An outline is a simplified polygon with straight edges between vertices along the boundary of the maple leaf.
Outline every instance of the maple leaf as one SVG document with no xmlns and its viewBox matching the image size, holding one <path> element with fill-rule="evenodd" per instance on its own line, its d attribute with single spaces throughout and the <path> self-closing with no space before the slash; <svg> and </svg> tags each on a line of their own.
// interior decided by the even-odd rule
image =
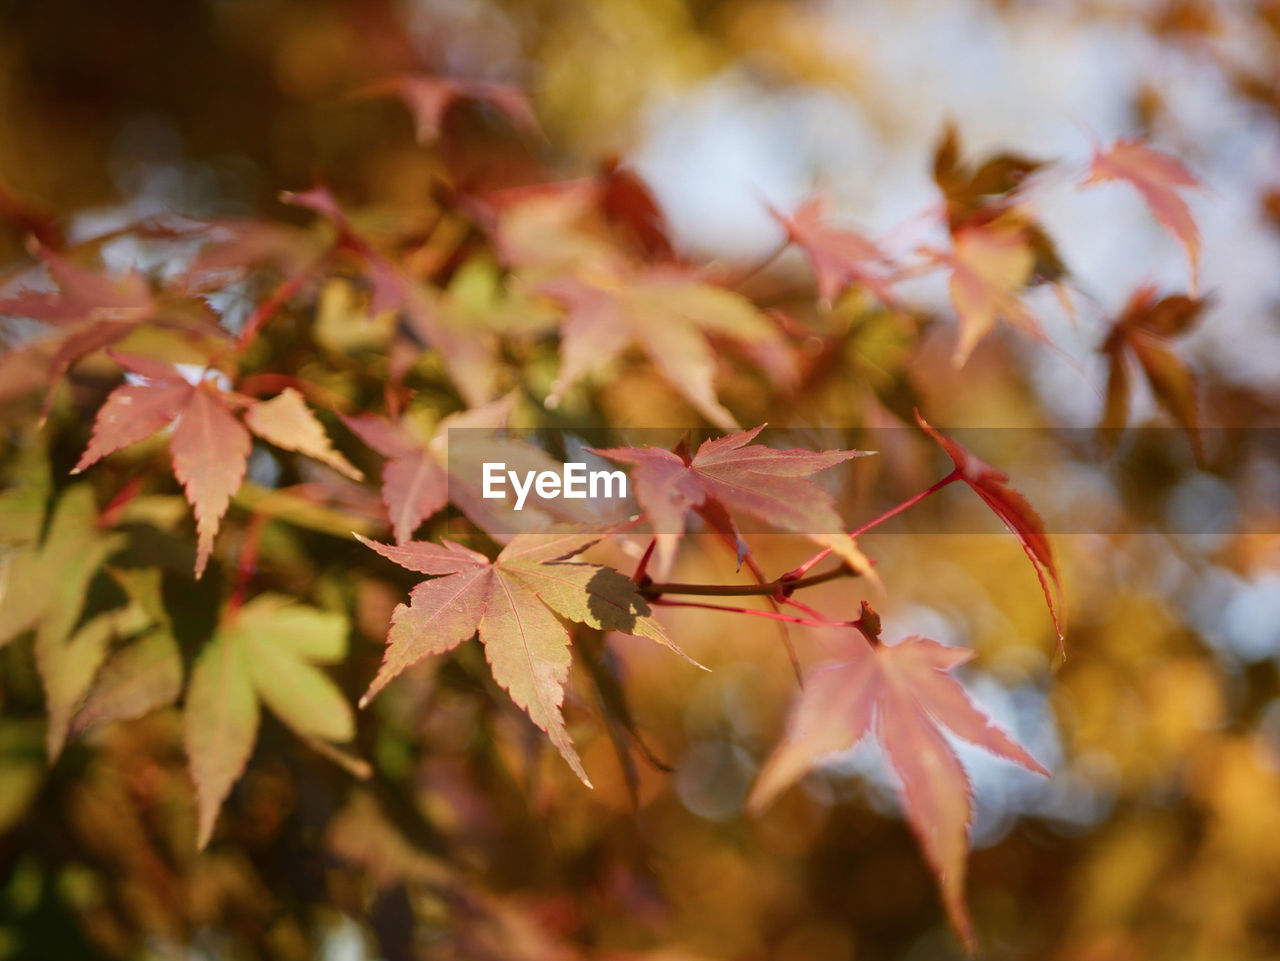
<svg viewBox="0 0 1280 961">
<path fill-rule="evenodd" d="M 192 385 L 171 365 L 115 354 L 118 363 L 146 379 L 146 383 L 121 385 L 110 393 L 98 413 L 89 444 L 72 472 L 77 474 L 110 453 L 147 438 L 177 419 L 169 444 L 174 472 L 194 509 L 198 539 L 195 575 L 198 580 L 204 572 L 220 522 L 244 476 L 251 447 L 250 434 L 230 410 L 228 396 L 208 381 Z"/>
<path fill-rule="evenodd" d="M 963 227 L 954 232 L 951 252 L 925 250 L 931 257 L 951 268 L 950 295 L 959 320 L 960 336 L 952 362 L 958 367 L 963 365 L 979 341 L 1003 318 L 1038 336 L 1038 323 L 1020 299 L 1019 292 L 1031 281 L 1035 262 L 1035 255 L 1021 218 L 1005 217 L 997 220 Z"/>
<path fill-rule="evenodd" d="M 602 162 L 597 179 L 599 207 L 605 219 L 622 233 L 651 260 L 673 261 L 675 256 L 666 219 L 652 191 L 643 179 L 633 171 L 622 165 L 616 156 Z"/>
<path fill-rule="evenodd" d="M 949 124 L 934 156 L 934 179 L 945 200 L 945 218 L 955 252 L 950 261 L 957 270 L 953 280 L 952 296 L 961 319 L 973 329 L 972 341 L 956 353 L 963 359 L 1001 314 L 1034 332 L 1036 326 L 1016 299 L 1016 292 L 1023 286 L 1051 283 L 1068 311 L 1072 308 L 1061 284 L 1068 271 L 1050 237 L 1021 200 L 1034 176 L 1046 164 L 1011 152 L 999 152 L 974 166 L 961 161 L 958 131 Z M 1021 245 L 1012 238 L 1019 232 Z M 1031 261 L 1023 266 L 1028 253 Z M 1016 248 L 1025 244 L 1025 252 Z"/>
<path fill-rule="evenodd" d="M 307 405 L 301 393 L 288 386 L 274 398 L 253 404 L 245 413 L 245 423 L 253 433 L 279 448 L 298 452 L 326 464 L 354 480 L 362 480 L 363 474 L 334 448 L 322 425 Z"/>
<path fill-rule="evenodd" d="M 27 317 L 56 325 L 63 325 L 83 321 L 130 321 L 150 316 L 155 305 L 145 280 L 134 271 L 117 278 L 113 278 L 82 266 L 66 256 L 37 244 L 33 249 L 45 271 L 58 287 L 58 292 L 20 290 L 15 294 L 0 301 L 0 314 Z"/>
<path fill-rule="evenodd" d="M 44 684 L 49 722 L 46 734 L 46 750 L 51 762 L 59 756 L 70 732 L 72 721 L 96 676 L 106 660 L 113 639 L 135 635 L 149 624 L 149 619 L 135 604 L 96 615 L 68 638 L 55 641 L 47 631 L 38 630 L 35 649 L 36 663 Z"/>
<path fill-rule="evenodd" d="M 341 416 L 345 425 L 368 446 L 388 459 L 382 472 L 382 496 L 397 541 L 408 541 L 420 525 L 451 502 L 479 527 L 497 539 L 506 540 L 513 532 L 544 527 L 555 519 L 585 521 L 591 516 L 569 501 L 531 497 L 519 514 L 512 511 L 506 501 L 485 498 L 481 487 L 484 462 L 504 463 L 517 473 L 546 471 L 559 472 L 561 466 L 538 448 L 518 440 L 493 434 L 506 423 L 515 398 L 512 394 L 497 401 L 443 418 L 430 439 L 424 443 L 405 426 L 371 415 Z M 449 431 L 461 431 L 453 448 L 449 447 Z"/>
<path fill-rule="evenodd" d="M 801 247 L 809 257 L 814 271 L 820 300 L 828 305 L 851 284 L 862 283 L 887 305 L 895 302 L 889 285 L 892 279 L 893 262 L 873 241 L 852 230 L 833 227 L 825 221 L 826 205 L 825 197 L 816 196 L 807 200 L 789 217 L 773 211 L 774 216 L 786 230 L 789 241 Z"/>
<path fill-rule="evenodd" d="M 569 388 L 591 370 L 617 356 L 631 343 L 639 344 L 666 379 L 700 413 L 715 425 L 729 430 L 737 426 L 732 414 L 717 399 L 713 385 L 717 358 L 707 337 L 717 337 L 783 353 L 789 349 L 773 324 L 746 299 L 730 291 L 701 282 L 688 273 L 669 268 L 657 268 L 632 278 L 599 278 L 593 281 L 567 276 L 543 283 L 539 289 L 566 308 L 562 328 L 560 372 L 546 403 L 554 407 Z"/>
<path fill-rule="evenodd" d="M 119 570 L 108 568 L 108 572 L 128 595 L 131 604 L 114 614 L 134 620 L 116 625 L 116 630 L 140 625 L 147 628 L 146 632 L 110 653 L 93 676 L 92 683 L 79 703 L 67 733 L 73 738 L 90 729 L 115 721 L 137 718 L 175 701 L 181 692 L 183 676 L 182 658 L 162 594 L 161 573 L 158 568 Z"/>
<path fill-rule="evenodd" d="M 1109 360 L 1109 372 L 1103 426 L 1114 429 L 1123 428 L 1127 422 L 1129 357 L 1135 360 L 1146 378 L 1156 399 L 1189 434 L 1197 462 L 1203 457 L 1196 400 L 1196 380 L 1191 370 L 1167 345 L 1168 338 L 1184 333 L 1197 323 L 1205 301 L 1181 295 L 1158 298 L 1154 287 L 1144 286 L 1134 292 L 1099 349 Z"/>
<path fill-rule="evenodd" d="M 176 421 L 169 443 L 174 472 L 195 512 L 198 538 L 195 575 L 198 580 L 205 570 L 220 523 L 232 498 L 243 482 L 253 439 L 231 408 L 245 404 L 245 399 L 221 390 L 209 379 L 192 384 L 172 365 L 135 356 L 113 354 L 113 359 L 144 382 L 124 384 L 112 391 L 99 409 L 89 443 L 71 473 L 79 473 L 107 455 L 141 441 Z M 246 419 L 254 433 L 284 449 L 301 452 L 356 478 L 363 475 L 333 448 L 323 430 L 296 390 L 288 388 L 269 401 L 251 402 Z"/>
<path fill-rule="evenodd" d="M 26 631 L 35 628 L 35 660 L 45 691 L 49 720 L 46 732 L 46 746 L 50 762 L 61 752 L 72 716 L 107 653 L 109 642 L 117 635 L 135 632 L 146 624 L 145 616 L 135 606 L 100 615 L 73 633 L 80 618 L 88 585 L 105 559 L 123 545 L 124 537 L 98 531 L 98 514 L 91 487 L 80 483 L 69 488 L 58 501 L 43 542 L 11 556 L 0 601 L 0 647 Z"/>
<path fill-rule="evenodd" d="M 382 79 L 366 85 L 352 95 L 358 98 L 392 96 L 399 98 L 414 117 L 417 139 L 424 144 L 439 138 L 443 117 L 451 106 L 460 100 L 470 100 L 491 105 L 505 115 L 515 128 L 527 133 L 540 133 L 540 128 L 527 96 L 516 87 L 485 81 L 414 74 L 407 74 Z"/>
<path fill-rule="evenodd" d="M 997 153 L 976 166 L 962 162 L 960 155 L 961 150 L 958 131 L 953 124 L 948 124 L 934 155 L 933 178 L 946 201 L 948 226 L 953 232 L 965 225 L 980 220 L 991 220 L 1011 207 L 1027 179 L 1044 167 L 1044 163 L 1017 154 L 1005 152 Z"/>
<path fill-rule="evenodd" d="M 1155 217 L 1184 247 L 1190 264 L 1193 290 L 1196 282 L 1200 245 L 1199 231 L 1189 208 L 1177 191 L 1183 189 L 1200 187 L 1200 183 L 1176 158 L 1147 146 L 1140 138 L 1121 138 L 1107 151 L 1096 148 L 1088 174 L 1081 185 L 1113 180 L 1128 183 L 1140 193 Z"/>
<path fill-rule="evenodd" d="M 609 231 L 609 220 L 603 209 L 601 184 L 596 180 L 584 178 L 494 192 L 471 202 L 474 218 L 485 226 L 492 237 L 494 248 L 506 266 L 519 270 L 526 281 L 553 280 L 562 275 L 585 277 L 598 275 L 607 276 L 619 270 L 619 253 Z"/>
<path fill-rule="evenodd" d="M 310 210 L 327 219 L 338 231 L 330 252 L 351 254 L 364 264 L 371 289 L 368 309 L 371 316 L 390 310 L 402 311 L 413 333 L 427 346 L 437 351 L 448 375 L 464 399 L 473 406 L 494 399 L 496 372 L 490 343 L 474 330 L 460 331 L 451 328 L 446 315 L 432 289 L 407 273 L 377 250 L 370 240 L 356 229 L 328 187 L 318 186 L 307 191 L 282 193 L 281 198 L 284 202 Z"/>
<path fill-rule="evenodd" d="M 920 427 L 943 448 L 952 461 L 960 479 L 972 489 L 1016 537 L 1032 564 L 1041 587 L 1057 634 L 1059 658 L 1064 652 L 1065 611 L 1063 604 L 1061 579 L 1043 521 L 1022 494 L 1008 486 L 1009 477 L 936 430 L 916 410 L 916 420 Z"/>
<path fill-rule="evenodd" d="M 857 572 L 876 578 L 872 565 L 845 533 L 831 495 L 809 479 L 810 475 L 871 452 L 852 450 L 813 452 L 805 450 L 776 450 L 762 445 L 749 446 L 765 425 L 703 442 L 691 459 L 655 446 L 592 450 L 602 457 L 636 466 L 632 472 L 637 499 L 649 516 L 657 540 L 658 570 L 669 570 L 690 509 L 708 515 L 713 526 L 728 530 L 736 541 L 740 559 L 747 553 L 733 516 L 746 515 L 775 527 L 805 535 L 829 548 Z"/>
<path fill-rule="evenodd" d="M 124 543 L 119 535 L 105 535 L 97 528 L 98 514 L 92 490 L 87 484 L 77 484 L 68 488 L 57 502 L 42 544 L 28 546 L 8 556 L 3 590 L 0 594 L 0 648 L 26 631 L 36 627 L 55 643 L 68 637 L 79 619 L 88 583 L 104 560 Z"/>
<path fill-rule="evenodd" d="M 184 707 L 184 744 L 197 795 L 199 848 L 205 847 L 211 837 L 221 805 L 244 770 L 257 738 L 261 703 L 305 740 L 348 742 L 356 731 L 353 711 L 336 684 L 316 666 L 337 663 L 345 655 L 348 624 L 341 614 L 298 605 L 282 595 L 264 594 L 254 598 L 237 611 L 228 613 L 200 654 L 192 670 Z"/>
<path fill-rule="evenodd" d="M 290 225 L 250 219 L 220 219 L 207 222 L 205 230 L 208 241 L 195 256 L 182 277 L 187 290 L 199 291 L 218 288 L 242 279 L 252 271 L 265 265 L 271 267 L 290 279 L 306 275 L 322 261 L 331 243 L 315 231 Z"/>
<path fill-rule="evenodd" d="M 173 703 L 180 693 L 183 677 L 181 651 L 169 629 L 155 629 L 147 632 L 110 654 L 101 665 L 71 721 L 68 733 L 71 738 L 104 724 L 141 717 L 160 707 Z"/>
<path fill-rule="evenodd" d="M 583 782 L 591 785 L 565 727 L 561 711 L 571 661 L 569 632 L 559 617 L 599 629 L 647 637 L 679 653 L 630 579 L 611 568 L 568 560 L 604 537 L 604 533 L 565 528 L 516 536 L 494 560 L 455 543 L 409 542 L 395 546 L 358 538 L 367 546 L 407 569 L 433 576 L 412 589 L 410 605 L 399 604 L 393 614 L 382 665 L 360 703 L 362 708 L 398 674 L 427 655 L 446 653 L 478 633 L 495 680 L 549 738 Z"/>
<path fill-rule="evenodd" d="M 48 275 L 58 285 L 58 292 L 34 292 L 23 290 L 0 302 L 0 314 L 29 317 L 60 329 L 50 340 L 55 346 L 48 361 L 45 396 L 40 420 L 48 416 L 59 380 L 83 357 L 123 340 L 145 323 L 175 330 L 194 340 L 226 340 L 226 332 L 221 329 L 205 304 L 193 302 L 176 303 L 155 298 L 143 277 L 134 271 L 115 278 L 85 267 L 65 256 L 38 245 L 34 251 Z"/>
<path fill-rule="evenodd" d="M 962 765 L 943 734 L 943 730 L 1047 777 L 1048 771 L 972 705 L 961 685 L 948 673 L 971 658 L 974 652 L 913 635 L 894 645 L 881 644 L 871 631 L 871 645 L 855 642 L 848 659 L 821 665 L 807 676 L 786 737 L 765 763 L 748 799 L 749 808 L 757 812 L 826 757 L 848 749 L 873 732 L 898 777 L 904 813 L 938 882 L 951 924 L 971 951 L 974 944 L 973 928 L 964 899 L 965 865 L 972 808 L 972 790 Z"/>
</svg>

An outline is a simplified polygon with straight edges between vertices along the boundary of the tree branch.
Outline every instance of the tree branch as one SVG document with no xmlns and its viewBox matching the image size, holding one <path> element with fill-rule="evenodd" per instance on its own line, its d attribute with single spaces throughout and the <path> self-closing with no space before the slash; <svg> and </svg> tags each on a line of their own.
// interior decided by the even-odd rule
<svg viewBox="0 0 1280 961">
<path fill-rule="evenodd" d="M 793 591 L 845 577 L 859 577 L 857 572 L 845 566 L 841 566 L 825 573 L 789 580 L 781 578 L 762 584 L 699 584 L 668 582 L 648 582 L 640 586 L 639 593 L 648 598 L 656 598 L 668 594 L 676 594 L 706 596 L 775 596 L 780 593 L 786 595 Z"/>
</svg>

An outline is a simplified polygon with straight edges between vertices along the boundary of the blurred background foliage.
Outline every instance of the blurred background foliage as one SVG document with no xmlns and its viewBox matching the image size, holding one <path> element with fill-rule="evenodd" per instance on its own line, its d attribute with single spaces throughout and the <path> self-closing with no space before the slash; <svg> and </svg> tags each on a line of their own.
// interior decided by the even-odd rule
<svg viewBox="0 0 1280 961">
<path fill-rule="evenodd" d="M 1204 236 L 1208 314 L 1185 348 L 1202 377 L 1202 422 L 1216 428 L 1275 429 L 1279 385 L 1280 7 L 1271 2 L 1108 2 L 1068 5 L 962 0 L 862 4 L 653 0 L 218 0 L 48 1 L 0 6 L 0 174 L 7 189 L 0 261 L 23 264 L 30 209 L 58 211 L 66 235 L 81 240 L 152 215 L 264 216 L 301 225 L 312 219 L 276 196 L 323 180 L 375 230 L 402 231 L 454 194 L 592 174 L 619 157 L 651 183 L 683 253 L 748 265 L 779 242 L 763 201 L 788 209 L 816 187 L 871 232 L 889 231 L 938 201 L 930 179 L 933 147 L 953 120 L 971 157 L 1007 149 L 1084 166 L 1090 139 L 1142 132 L 1170 145 L 1211 187 L 1192 202 Z M 107 958 L 810 959 L 947 958 L 959 953 L 874 748 L 859 748 L 753 820 L 741 808 L 757 766 L 780 737 L 796 688 L 773 626 L 676 609 L 662 614 L 671 634 L 712 673 L 691 672 L 636 638 L 578 636 L 568 718 L 597 789 L 584 790 L 489 680 L 476 645 L 410 671 L 361 717 L 358 747 L 374 774 L 361 782 L 268 720 L 209 851 L 194 852 L 194 808 L 176 707 L 88 731 L 47 767 L 43 700 L 29 644 L 0 650 L 0 958 Z M 1052 672 L 1053 632 L 1017 544 L 973 526 L 961 491 L 949 491 L 924 522 L 865 538 L 891 592 L 879 602 L 890 637 L 917 632 L 979 650 L 964 679 L 975 698 L 1055 772 L 1049 783 L 969 751 L 977 805 L 969 894 L 986 958 L 1258 960 L 1280 956 L 1280 477 L 1274 458 L 1234 456 L 1230 434 L 1213 435 L 1205 469 L 1137 449 L 1122 479 L 1038 447 L 999 449 L 992 456 L 1045 511 L 1075 525 L 1055 535 L 1071 611 L 1066 664 Z M 730 363 L 717 386 L 740 422 L 793 429 L 900 426 L 918 405 L 935 424 L 989 428 L 1090 427 L 1102 408 L 1101 330 L 1139 282 L 1185 286 L 1185 261 L 1137 202 L 1104 190 L 1047 196 L 1040 211 L 1080 292 L 1075 317 L 1036 301 L 1053 349 L 1002 334 L 955 371 L 945 292 L 923 283 L 910 311 L 885 309 L 855 290 L 823 313 L 792 294 L 806 267 L 790 255 L 751 281 L 753 297 L 794 310 L 819 333 L 807 378 L 784 389 Z M 233 554 L 253 516 L 264 515 L 259 582 L 352 618 L 351 655 L 332 672 L 353 700 L 376 669 L 390 611 L 412 583 L 342 538 L 378 512 L 352 494 L 365 519 L 279 499 L 252 485 L 237 498 L 222 538 Z M 391 321 L 365 318 L 364 291 L 339 278 L 268 331 L 274 357 L 358 407 L 378 404 Z M 27 542 L 84 444 L 86 399 L 101 397 L 107 377 L 89 362 L 43 433 L 32 428 L 40 403 L 14 366 L 4 370 L 5 542 Z M 129 504 L 121 568 L 163 570 L 159 587 L 188 667 L 230 586 L 218 566 L 193 587 L 184 508 L 171 485 Z M 509 82 L 527 88 L 546 138 L 520 136 L 492 110 L 469 103 L 448 112 L 439 143 L 421 146 L 400 103 L 348 96 L 373 78 L 409 70 Z M 625 364 L 568 394 L 553 416 L 526 403 L 522 422 L 683 428 L 700 420 L 645 364 Z M 436 272 L 461 325 L 538 325 L 538 309 L 481 257 Z M 886 478 L 927 483 L 936 464 L 905 440 L 839 496 L 849 518 L 871 516 Z M 538 396 L 555 376 L 555 346 L 536 340 L 505 361 Z M 680 580 L 730 580 L 733 560 L 693 539 L 677 568 Z M 103 505 L 155 451 L 139 449 L 90 478 Z M 419 409 L 430 422 L 458 406 L 431 371 L 418 371 Z M 766 570 L 786 570 L 807 555 L 792 539 L 752 537 Z M 655 766 L 617 724 L 608 678 L 619 683 Z M 859 598 L 843 580 L 814 590 L 811 605 L 852 614 Z M 123 588 L 105 576 L 92 582 L 90 608 L 117 604 Z M 796 631 L 802 661 L 822 660 L 823 638 Z M 1136 422 L 1164 425 L 1151 396 L 1137 396 Z M 114 268 L 145 260 L 145 245 L 113 250 Z"/>
</svg>

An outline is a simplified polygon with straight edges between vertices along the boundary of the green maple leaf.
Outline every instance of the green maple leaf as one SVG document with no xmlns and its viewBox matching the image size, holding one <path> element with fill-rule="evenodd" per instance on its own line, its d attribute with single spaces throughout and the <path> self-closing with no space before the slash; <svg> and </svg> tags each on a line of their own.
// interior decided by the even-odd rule
<svg viewBox="0 0 1280 961">
<path fill-rule="evenodd" d="M 245 768 L 257 738 L 261 703 L 305 740 L 348 742 L 355 733 L 354 714 L 338 686 L 316 666 L 340 661 L 346 653 L 347 621 L 342 615 L 295 604 L 287 597 L 264 593 L 225 618 L 196 661 L 188 687 L 184 715 L 184 741 L 197 794 L 199 848 L 209 841 L 222 804 Z"/>
</svg>

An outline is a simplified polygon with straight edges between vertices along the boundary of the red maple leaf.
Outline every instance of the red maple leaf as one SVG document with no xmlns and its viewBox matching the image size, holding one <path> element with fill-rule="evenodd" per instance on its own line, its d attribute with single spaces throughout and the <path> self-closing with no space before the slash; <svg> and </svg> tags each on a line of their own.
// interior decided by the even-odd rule
<svg viewBox="0 0 1280 961">
<path fill-rule="evenodd" d="M 198 540 L 195 575 L 198 580 L 205 570 L 222 517 L 243 481 L 252 444 L 250 432 L 235 414 L 236 409 L 246 408 L 248 428 L 272 444 L 309 455 L 353 477 L 360 473 L 332 448 L 324 430 L 296 392 L 289 388 L 271 400 L 258 402 L 221 389 L 209 378 L 193 383 L 168 363 L 135 356 L 112 354 L 114 360 L 141 380 L 119 386 L 109 394 L 97 413 L 90 441 L 72 472 L 77 474 L 109 454 L 146 439 L 175 421 L 169 445 L 173 469 L 196 516 Z"/>
<path fill-rule="evenodd" d="M 1016 537 L 1033 566 L 1045 597 L 1058 639 L 1058 654 L 1062 656 L 1065 626 L 1061 579 L 1043 521 L 1022 494 L 1008 486 L 1008 476 L 930 426 L 917 411 L 916 418 L 918 424 L 926 433 L 941 445 L 953 462 L 957 474 L 987 505 Z"/>
<path fill-rule="evenodd" d="M 816 196 L 807 200 L 789 217 L 772 211 L 786 231 L 789 241 L 801 247 L 809 257 L 814 271 L 819 296 L 822 302 L 828 305 L 851 284 L 862 283 L 884 303 L 894 304 L 894 297 L 889 287 L 894 269 L 893 261 L 872 241 L 854 230 L 833 227 L 825 221 L 826 202 L 824 197 Z"/>
<path fill-rule="evenodd" d="M 227 336 L 205 304 L 188 300 L 180 304 L 155 297 L 145 279 L 135 271 L 114 277 L 84 266 L 65 255 L 38 244 L 33 247 L 41 265 L 59 289 L 55 292 L 23 289 L 0 301 L 0 314 L 27 317 L 59 328 L 51 340 L 57 345 L 49 361 L 42 418 L 48 415 L 58 382 L 78 360 L 124 339 L 144 322 L 177 330 L 195 340 L 204 339 L 223 340 Z"/>
<path fill-rule="evenodd" d="M 802 534 L 829 548 L 859 573 L 875 577 L 870 563 L 845 533 L 831 495 L 809 479 L 810 475 L 871 452 L 852 450 L 822 451 L 778 450 L 763 446 L 749 446 L 763 426 L 704 442 L 691 458 L 654 446 L 594 450 L 602 457 L 636 466 L 632 473 L 637 499 L 648 515 L 657 539 L 658 569 L 668 571 L 690 510 L 697 510 L 712 527 L 728 534 L 736 543 L 740 559 L 748 552 L 733 517 L 744 515 L 784 530 Z"/>
<path fill-rule="evenodd" d="M 111 392 L 98 412 L 90 442 L 72 472 L 77 474 L 110 453 L 143 440 L 177 419 L 169 445 L 174 471 L 195 511 L 198 539 L 195 575 L 201 578 L 211 553 L 214 537 L 231 498 L 243 479 L 252 442 L 248 431 L 231 412 L 227 395 L 207 380 L 194 385 L 170 365 L 142 358 L 115 355 L 120 365 L 146 379 L 143 383 L 121 385 Z"/>
<path fill-rule="evenodd" d="M 451 502 L 479 527 L 502 542 L 520 530 L 539 529 L 554 520 L 585 521 L 590 518 L 569 501 L 537 498 L 533 495 L 520 513 L 513 513 L 505 500 L 485 499 L 482 489 L 484 462 L 500 462 L 516 472 L 558 472 L 561 466 L 538 448 L 517 439 L 496 434 L 507 422 L 514 398 L 509 396 L 498 401 L 443 418 L 430 439 L 423 441 L 406 426 L 372 415 L 342 417 L 344 424 L 368 446 L 387 459 L 382 472 L 382 496 L 397 542 L 408 541 L 420 525 Z M 450 430 L 460 431 L 451 447 L 449 441 Z"/>
<path fill-rule="evenodd" d="M 1199 231 L 1189 208 L 1178 193 L 1180 189 L 1200 187 L 1200 183 L 1176 158 L 1147 146 L 1140 138 L 1121 138 L 1107 151 L 1096 150 L 1087 176 L 1082 185 L 1111 180 L 1123 181 L 1134 187 L 1143 197 L 1155 218 L 1184 246 L 1191 268 L 1193 291 L 1196 281 L 1200 244 Z"/>
<path fill-rule="evenodd" d="M 973 657 L 972 651 L 912 636 L 892 646 L 878 642 L 877 626 L 866 632 L 871 645 L 854 640 L 847 659 L 822 665 L 807 676 L 786 737 L 766 762 L 749 797 L 749 806 L 757 812 L 826 757 L 848 749 L 873 732 L 899 779 L 904 813 L 938 882 L 951 924 L 970 950 L 974 944 L 973 926 L 963 897 L 973 792 L 962 765 L 944 736 L 945 731 L 1047 777 L 1049 772 L 972 705 L 961 685 L 948 673 Z"/>
<path fill-rule="evenodd" d="M 1188 365 L 1169 348 L 1168 339 L 1186 332 L 1197 322 L 1204 306 L 1203 300 L 1180 295 L 1158 298 L 1154 287 L 1144 286 L 1135 291 L 1112 327 L 1099 350 L 1109 359 L 1109 371 L 1103 427 L 1123 428 L 1127 422 L 1130 358 L 1138 364 L 1158 401 L 1189 434 L 1197 460 L 1203 456 L 1196 399 L 1196 379 Z"/>
</svg>

